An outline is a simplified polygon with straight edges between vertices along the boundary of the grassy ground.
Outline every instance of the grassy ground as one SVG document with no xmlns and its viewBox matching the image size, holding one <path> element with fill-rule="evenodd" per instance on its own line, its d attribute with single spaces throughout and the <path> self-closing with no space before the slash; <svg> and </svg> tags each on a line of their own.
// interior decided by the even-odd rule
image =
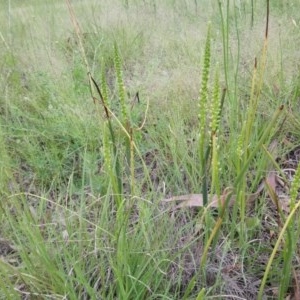
<svg viewBox="0 0 300 300">
<path fill-rule="evenodd" d="M 175 1 L 135 1 L 131 0 L 73 1 L 71 10 L 65 1 L 7 1 L 0 3 L 0 88 L 0 195 L 0 299 L 300 299 L 299 206 L 300 168 L 299 69 L 300 30 L 299 1 L 271 1 L 268 15 L 266 1 Z"/>
</svg>

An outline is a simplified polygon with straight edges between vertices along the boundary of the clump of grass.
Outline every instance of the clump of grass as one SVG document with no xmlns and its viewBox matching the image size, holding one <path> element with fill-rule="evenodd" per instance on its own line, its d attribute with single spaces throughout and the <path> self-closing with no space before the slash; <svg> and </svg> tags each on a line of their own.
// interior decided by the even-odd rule
<svg viewBox="0 0 300 300">
<path fill-rule="evenodd" d="M 10 11 L 9 39 L 6 31 L 0 32 L 5 51 L 1 54 L 3 69 L 0 84 L 4 94 L 1 98 L 1 139 L 0 186 L 2 190 L 0 256 L 0 298 L 15 299 L 28 297 L 66 299 L 112 298 L 157 299 L 205 299 L 211 297 L 256 298 L 259 287 L 250 285 L 263 277 L 259 295 L 268 297 L 267 283 L 280 286 L 278 295 L 282 298 L 288 296 L 292 276 L 286 276 L 280 284 L 277 269 L 289 274 L 299 271 L 292 265 L 299 233 L 296 215 L 297 211 L 298 170 L 292 188 L 292 209 L 288 215 L 279 214 L 278 229 L 272 229 L 279 238 L 272 253 L 272 241 L 267 241 L 266 216 L 268 197 L 261 193 L 249 207 L 248 195 L 256 190 L 270 164 L 268 160 L 271 156 L 267 149 L 271 140 L 279 137 L 278 130 L 284 110 L 280 97 L 269 99 L 270 94 L 263 82 L 272 81 L 265 61 L 267 40 L 251 74 L 245 74 L 249 52 L 254 53 L 252 42 L 247 53 L 243 53 L 242 42 L 250 29 L 253 45 L 256 38 L 254 28 L 261 28 L 259 21 L 263 4 L 253 1 L 235 6 L 229 1 L 214 3 L 201 2 L 135 3 L 128 1 L 125 10 L 118 0 L 101 3 L 101 21 L 87 13 L 90 3 L 74 3 L 79 19 L 72 13 L 76 40 L 68 50 L 63 47 L 70 33 L 64 33 L 65 11 L 59 0 L 46 5 L 55 13 L 55 20 L 61 19 L 60 28 L 43 29 L 41 14 L 46 7 L 32 0 L 17 7 L 19 12 Z M 189 208 L 171 213 L 159 200 L 170 195 L 200 191 L 204 194 L 205 208 Z M 138 85 L 142 103 L 150 99 L 149 122 L 145 123 L 147 112 L 142 105 L 133 104 L 126 90 L 133 92 Z M 205 44 L 195 33 L 200 27 L 199 20 L 206 20 L 211 11 L 213 21 L 208 30 Z M 202 75 L 199 96 L 195 76 L 200 54 L 199 47 L 204 44 Z M 296 136 L 299 123 L 296 112 L 284 125 Z M 297 105 L 298 89 L 294 80 L 287 88 L 292 95 L 289 105 Z M 209 204 L 213 194 L 221 198 L 218 211 L 212 210 Z M 87 36 L 79 29 L 81 15 L 87 20 Z M 8 244 L 9 254 L 2 256 L 3 244 Z M 96 15 L 100 6 L 94 2 L 91 11 Z M 221 39 L 215 26 L 221 21 Z M 218 56 L 222 38 L 223 60 Z M 16 35 L 22 29 L 22 38 Z M 266 269 L 263 264 L 270 259 Z M 167 14 L 170 18 L 159 18 Z M 62 57 L 68 57 L 67 64 Z"/>
<path fill-rule="evenodd" d="M 258 299 L 263 299 L 263 291 L 265 287 L 267 279 L 271 274 L 271 266 L 274 260 L 276 254 L 279 248 L 281 243 L 283 243 L 282 260 L 283 258 L 283 273 L 284 275 L 281 279 L 279 290 L 279 298 L 283 298 L 286 294 L 289 287 L 290 287 L 291 279 L 294 274 L 295 277 L 295 271 L 292 264 L 297 242 L 299 239 L 299 229 L 298 216 L 296 213 L 300 206 L 300 201 L 296 205 L 296 200 L 298 196 L 298 191 L 300 187 L 300 165 L 298 165 L 291 187 L 290 198 L 290 211 L 289 215 L 285 219 L 281 211 L 281 218 L 283 218 L 284 223 L 272 252 L 265 270 L 264 275 L 260 287 L 258 295 Z"/>
</svg>

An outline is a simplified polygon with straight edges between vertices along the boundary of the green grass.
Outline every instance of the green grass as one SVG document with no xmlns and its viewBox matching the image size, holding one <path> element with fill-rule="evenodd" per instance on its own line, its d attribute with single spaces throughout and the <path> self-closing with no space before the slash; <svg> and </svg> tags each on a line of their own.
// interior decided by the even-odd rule
<svg viewBox="0 0 300 300">
<path fill-rule="evenodd" d="M 0 299 L 283 299 L 296 294 L 300 276 L 299 257 L 299 170 L 298 166 L 300 137 L 299 100 L 299 1 L 270 1 L 269 27 L 267 39 L 265 35 L 267 14 L 265 1 L 178 1 L 174 0 L 158 1 L 72 1 L 73 17 L 65 1 L 7 1 L 0 4 L 0 179 Z M 162 199 L 189 194 L 202 194 L 204 206 L 173 210 L 175 203 L 165 203 Z M 287 182 L 285 189 L 278 183 L 274 194 L 270 173 L 275 171 Z M 225 202 L 217 208 L 206 207 L 214 195 Z M 266 178 L 269 186 L 253 196 Z M 291 209 L 287 211 L 280 206 L 290 200 Z"/>
</svg>

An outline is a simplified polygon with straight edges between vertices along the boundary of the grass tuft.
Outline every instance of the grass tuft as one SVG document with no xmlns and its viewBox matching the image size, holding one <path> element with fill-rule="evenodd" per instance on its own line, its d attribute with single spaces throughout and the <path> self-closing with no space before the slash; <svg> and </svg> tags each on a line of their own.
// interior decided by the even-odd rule
<svg viewBox="0 0 300 300">
<path fill-rule="evenodd" d="M 29 0 L 25 1 L 1 1 L 0 6 L 0 173 L 0 299 L 296 299 L 299 292 L 299 167 L 300 149 L 298 36 L 299 16 L 299 1 L 158 1 L 47 1 Z"/>
</svg>

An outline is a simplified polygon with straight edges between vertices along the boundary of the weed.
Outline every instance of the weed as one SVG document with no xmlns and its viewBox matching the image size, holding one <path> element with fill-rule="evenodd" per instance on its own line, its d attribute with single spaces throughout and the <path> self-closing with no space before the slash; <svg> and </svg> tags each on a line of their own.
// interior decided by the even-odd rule
<svg viewBox="0 0 300 300">
<path fill-rule="evenodd" d="M 25 2 L 5 1 L 0 3 L 1 92 L 0 101 L 0 186 L 1 190 L 0 219 L 0 298 L 11 299 L 211 299 L 252 299 L 297 297 L 300 276 L 298 262 L 299 220 L 299 113 L 298 18 L 299 5 L 297 1 L 266 1 L 254 1 L 124 1 L 116 0 L 63 2 L 56 0 L 46 3 L 30 0 Z M 173 201 L 183 201 L 173 207 Z"/>
</svg>

